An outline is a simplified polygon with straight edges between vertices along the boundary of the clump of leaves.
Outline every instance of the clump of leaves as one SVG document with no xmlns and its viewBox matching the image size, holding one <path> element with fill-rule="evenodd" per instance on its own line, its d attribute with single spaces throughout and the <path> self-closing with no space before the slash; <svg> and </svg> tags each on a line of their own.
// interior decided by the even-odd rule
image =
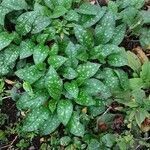
<svg viewBox="0 0 150 150">
<path fill-rule="evenodd" d="M 62 125 L 67 133 L 75 136 L 84 137 L 85 133 L 91 132 L 88 128 L 90 124 L 90 120 L 93 119 L 105 112 L 105 108 L 115 101 L 125 104 L 119 99 L 120 93 L 124 94 L 123 99 L 127 96 L 123 93 L 130 93 L 130 84 L 134 79 L 128 80 L 128 74 L 124 71 L 123 67 L 128 65 L 133 69 L 129 63 L 125 49 L 121 44 L 126 35 L 134 35 L 140 38 L 140 42 L 144 49 L 148 49 L 149 37 L 144 33 L 150 32 L 148 28 L 142 27 L 150 23 L 148 16 L 149 12 L 140 9 L 144 6 L 144 0 L 139 1 L 135 0 L 130 1 L 126 0 L 109 1 L 107 6 L 101 6 L 76 0 L 55 0 L 33 1 L 31 2 L 23 0 L 22 1 L 16 0 L 3 0 L 0 5 L 0 38 L 0 76 L 14 76 L 19 78 L 23 83 L 23 93 L 12 99 L 16 100 L 16 104 L 18 109 L 25 112 L 25 116 L 21 128 L 22 132 L 37 132 L 41 135 L 48 135 L 56 130 Z M 149 73 L 147 68 L 150 66 L 149 63 L 143 65 L 140 77 L 135 80 L 142 81 L 140 88 L 149 88 L 149 81 L 148 77 Z M 69 143 L 70 138 L 61 138 L 61 143 Z M 107 138 L 111 139 L 111 134 L 103 138 L 105 144 Z M 136 119 L 139 126 L 144 119 Z M 88 147 L 91 147 L 96 141 L 92 140 Z M 149 114 L 149 109 L 146 109 L 146 118 Z M 85 108 L 87 109 L 84 118 L 83 116 Z M 114 142 L 112 144 L 108 143 L 109 147 L 113 146 Z M 94 126 L 96 127 L 96 122 Z"/>
</svg>

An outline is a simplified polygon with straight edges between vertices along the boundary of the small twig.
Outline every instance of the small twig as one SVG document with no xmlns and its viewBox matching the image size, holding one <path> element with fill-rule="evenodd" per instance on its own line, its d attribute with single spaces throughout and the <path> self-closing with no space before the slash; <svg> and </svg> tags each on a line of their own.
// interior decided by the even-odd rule
<svg viewBox="0 0 150 150">
<path fill-rule="evenodd" d="M 5 145 L 5 146 L 1 147 L 1 149 L 7 148 L 7 150 L 9 150 L 14 143 L 17 140 L 18 136 L 15 137 L 14 140 L 9 145 Z M 7 147 L 8 147 L 8 148 Z"/>
</svg>

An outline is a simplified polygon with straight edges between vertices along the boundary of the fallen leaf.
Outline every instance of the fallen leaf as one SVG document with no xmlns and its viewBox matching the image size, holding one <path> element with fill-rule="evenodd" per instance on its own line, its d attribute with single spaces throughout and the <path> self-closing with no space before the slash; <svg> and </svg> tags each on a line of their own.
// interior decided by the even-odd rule
<svg viewBox="0 0 150 150">
<path fill-rule="evenodd" d="M 147 56 L 146 55 L 143 51 L 141 47 L 137 47 L 132 50 L 136 55 L 137 55 L 140 60 L 143 65 L 144 63 L 149 61 Z"/>
<path fill-rule="evenodd" d="M 13 85 L 17 82 L 13 81 L 9 80 L 10 79 L 5 79 L 5 82 L 10 85 Z"/>
</svg>

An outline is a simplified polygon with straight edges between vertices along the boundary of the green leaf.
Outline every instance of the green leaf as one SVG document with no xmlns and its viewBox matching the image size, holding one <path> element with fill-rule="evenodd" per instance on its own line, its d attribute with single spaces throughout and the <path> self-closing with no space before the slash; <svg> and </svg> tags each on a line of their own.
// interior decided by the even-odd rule
<svg viewBox="0 0 150 150">
<path fill-rule="evenodd" d="M 127 58 L 126 53 L 127 52 L 123 51 L 122 52 L 114 54 L 111 54 L 110 57 L 109 55 L 107 59 L 109 60 L 107 61 L 109 65 L 110 64 L 111 66 L 118 67 L 124 66 L 128 64 L 128 62 Z"/>
<path fill-rule="evenodd" d="M 45 84 L 47 89 L 48 89 L 48 91 L 50 95 L 53 99 L 59 99 L 61 95 L 63 83 L 62 80 L 58 75 L 56 71 L 53 67 L 50 67 L 46 76 Z"/>
<path fill-rule="evenodd" d="M 115 30 L 115 18 L 112 12 L 107 12 L 103 17 L 101 21 L 100 20 L 100 24 L 97 25 L 95 29 L 95 33 L 96 39 L 98 44 L 105 44 L 109 42 L 112 38 Z"/>
<path fill-rule="evenodd" d="M 86 93 L 88 92 L 82 91 L 81 90 L 78 96 L 79 97 L 75 99 L 75 102 L 80 105 L 87 106 L 91 106 L 96 104 L 95 100 L 93 99 L 91 99 L 93 98 Z"/>
<path fill-rule="evenodd" d="M 6 14 L 7 14 L 12 11 L 8 8 L 1 6 L 0 7 L 0 25 L 4 26 L 4 22 Z"/>
<path fill-rule="evenodd" d="M 49 105 L 48 105 L 51 112 L 54 113 L 55 110 L 57 106 L 58 100 L 53 99 L 49 101 Z"/>
<path fill-rule="evenodd" d="M 68 129 L 69 127 L 70 132 L 76 136 L 78 136 L 83 137 L 83 136 L 85 132 L 85 127 L 80 123 L 79 116 L 76 112 L 74 112 L 71 118 L 71 119 L 68 124 Z"/>
<path fill-rule="evenodd" d="M 141 70 L 140 75 L 143 80 L 144 81 L 149 83 L 150 81 L 150 62 L 148 61 L 149 62 L 145 62 L 142 67 L 142 72 Z"/>
<path fill-rule="evenodd" d="M 144 84 L 142 79 L 140 78 L 133 78 L 131 79 L 130 80 L 130 86 L 132 90 L 139 88 L 142 88 Z"/>
<path fill-rule="evenodd" d="M 22 41 L 20 45 L 20 59 L 23 59 L 28 57 L 32 55 L 34 50 L 35 44 L 30 40 L 25 40 L 27 41 Z"/>
<path fill-rule="evenodd" d="M 49 117 L 49 113 L 48 109 L 47 109 L 43 107 L 38 107 L 40 108 L 36 108 L 32 110 L 32 111 L 27 114 L 26 118 L 23 123 L 22 131 L 27 132 L 36 131 L 42 126 L 43 128 L 43 125 L 44 121 L 48 119 Z"/>
<path fill-rule="evenodd" d="M 48 46 L 41 45 L 37 45 L 34 49 L 33 56 L 34 62 L 35 64 L 39 64 L 43 62 L 44 62 L 48 55 L 49 50 Z"/>
<path fill-rule="evenodd" d="M 101 65 L 96 63 L 86 62 L 88 63 L 86 63 L 79 65 L 77 69 L 79 81 L 80 79 L 83 80 L 84 80 L 91 77 L 95 75 Z"/>
<path fill-rule="evenodd" d="M 74 44 L 70 41 L 67 46 L 65 50 L 66 55 L 70 58 L 76 57 L 77 54 L 77 50 Z"/>
<path fill-rule="evenodd" d="M 62 56 L 57 55 L 55 56 L 50 56 L 48 60 L 49 65 L 53 66 L 56 70 L 57 69 L 64 64 L 67 60 L 68 59 Z"/>
<path fill-rule="evenodd" d="M 85 46 L 89 48 L 90 48 L 94 46 L 94 39 L 92 34 L 91 31 L 86 29 L 79 25 L 75 25 L 74 29 L 75 35 L 80 44 Z"/>
<path fill-rule="evenodd" d="M 59 47 L 57 43 L 54 43 L 51 48 L 49 52 L 49 54 L 50 56 L 55 55 L 57 55 L 59 50 Z"/>
<path fill-rule="evenodd" d="M 34 34 L 38 33 L 45 29 L 46 27 L 50 25 L 51 21 L 49 17 L 42 16 L 38 16 L 35 21 L 33 26 L 32 31 L 31 33 Z"/>
<path fill-rule="evenodd" d="M 83 27 L 87 28 L 92 26 L 98 22 L 103 16 L 105 14 L 106 8 L 104 7 L 105 8 L 101 8 L 95 16 L 91 15 L 92 16 L 86 15 L 88 16 L 82 16 L 86 18 L 86 22 L 83 23 Z"/>
<path fill-rule="evenodd" d="M 75 10 L 71 10 L 69 11 L 68 11 L 66 15 L 63 17 L 68 21 L 78 21 L 79 19 L 79 15 Z"/>
<path fill-rule="evenodd" d="M 31 31 L 32 29 L 33 24 L 37 16 L 37 12 L 33 11 L 28 11 L 30 12 L 26 12 L 22 14 L 17 18 L 16 29 L 17 32 L 22 35 L 25 35 Z"/>
<path fill-rule="evenodd" d="M 100 143 L 95 139 L 91 139 L 89 145 L 88 143 L 88 147 L 87 150 L 99 150 L 100 148 Z"/>
<path fill-rule="evenodd" d="M 33 90 L 31 84 L 28 82 L 23 82 L 23 88 L 30 96 L 33 95 Z"/>
<path fill-rule="evenodd" d="M 116 27 L 116 28 L 114 32 L 114 34 L 110 42 L 115 45 L 119 45 L 123 40 L 125 36 L 126 28 L 127 27 L 123 24 L 119 25 Z"/>
<path fill-rule="evenodd" d="M 141 127 L 141 123 L 145 120 L 146 117 L 149 117 L 149 113 L 145 110 L 141 108 L 142 109 L 137 110 L 135 115 L 135 119 L 139 127 Z"/>
<path fill-rule="evenodd" d="M 43 91 L 39 91 L 39 90 L 37 91 L 33 91 L 35 92 L 31 95 L 30 96 L 28 92 L 23 93 L 20 98 L 17 102 L 17 106 L 19 109 L 26 110 L 35 108 L 39 107 L 44 104 L 47 100 L 49 96 L 47 95 L 49 94 Z"/>
<path fill-rule="evenodd" d="M 110 97 L 111 95 L 110 89 L 99 80 L 97 79 L 92 78 L 87 80 L 86 80 L 84 84 L 83 82 L 83 87 L 84 91 L 86 91 L 89 95 L 93 96 L 97 96 L 101 98 L 105 98 L 106 99 Z"/>
<path fill-rule="evenodd" d="M 53 132 L 59 127 L 60 123 L 60 122 L 56 113 L 53 114 L 52 113 L 42 125 L 40 128 L 40 133 L 43 135 L 48 135 Z"/>
<path fill-rule="evenodd" d="M 15 10 L 27 9 L 27 4 L 25 0 L 3 0 L 1 4 L 1 6 L 3 6 L 10 9 Z"/>
<path fill-rule="evenodd" d="M 93 5 L 89 3 L 83 3 L 79 8 L 78 10 L 77 8 L 77 12 L 82 14 L 91 15 L 97 15 L 99 9 L 100 9 L 102 8 L 96 5 Z"/>
<path fill-rule="evenodd" d="M 0 51 L 6 47 L 13 41 L 14 37 L 14 35 L 12 34 L 10 34 L 6 32 L 1 32 L 0 35 Z"/>
<path fill-rule="evenodd" d="M 65 136 L 61 138 L 60 141 L 60 145 L 65 146 L 66 146 L 71 142 L 71 138 L 69 136 Z"/>
<path fill-rule="evenodd" d="M 61 100 L 58 102 L 57 109 L 57 114 L 60 121 L 66 126 L 68 123 L 72 115 L 73 110 L 73 106 L 71 101 L 67 100 Z"/>
<path fill-rule="evenodd" d="M 58 18 L 66 14 L 68 10 L 64 7 L 62 6 L 57 6 L 54 10 L 53 14 L 49 17 L 52 18 Z"/>
<path fill-rule="evenodd" d="M 23 68 L 23 69 L 18 70 L 15 72 L 16 76 L 20 77 L 19 78 L 28 82 L 31 84 L 38 80 L 43 74 L 43 72 L 38 70 L 38 68 L 34 65 L 32 66 Z"/>
<path fill-rule="evenodd" d="M 64 70 L 63 75 L 63 77 L 67 79 L 71 80 L 77 77 L 78 75 L 78 74 L 74 69 L 70 67 L 65 67 L 67 68 L 64 68 L 63 72 Z"/>
<path fill-rule="evenodd" d="M 140 11 L 141 14 L 143 19 L 143 23 L 148 24 L 150 24 L 150 11 L 145 11 L 144 10 Z"/>
<path fill-rule="evenodd" d="M 78 96 L 79 91 L 78 86 L 76 81 L 71 81 L 73 82 L 68 83 L 70 82 L 66 82 L 64 85 L 64 87 L 69 95 L 74 98 L 77 98 Z"/>
<path fill-rule="evenodd" d="M 141 63 L 138 57 L 137 58 L 137 54 L 136 56 L 133 52 L 129 51 L 127 51 L 128 65 L 129 67 L 133 69 L 133 71 L 137 72 L 138 74 L 140 72 L 141 68 Z"/>
</svg>

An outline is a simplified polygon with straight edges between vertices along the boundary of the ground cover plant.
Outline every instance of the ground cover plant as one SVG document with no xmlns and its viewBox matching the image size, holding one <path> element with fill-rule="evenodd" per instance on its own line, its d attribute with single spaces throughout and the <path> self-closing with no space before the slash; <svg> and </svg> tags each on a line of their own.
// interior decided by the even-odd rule
<svg viewBox="0 0 150 150">
<path fill-rule="evenodd" d="M 51 149 L 55 150 L 59 149 L 72 150 L 80 149 L 97 150 L 111 150 L 146 149 L 150 148 L 149 140 L 150 122 L 150 64 L 149 60 L 150 40 L 150 9 L 149 2 L 144 0 L 109 0 L 107 1 L 69 0 L 1 0 L 0 4 L 0 101 L 1 110 L 0 115 L 0 143 L 1 149 Z"/>
</svg>

